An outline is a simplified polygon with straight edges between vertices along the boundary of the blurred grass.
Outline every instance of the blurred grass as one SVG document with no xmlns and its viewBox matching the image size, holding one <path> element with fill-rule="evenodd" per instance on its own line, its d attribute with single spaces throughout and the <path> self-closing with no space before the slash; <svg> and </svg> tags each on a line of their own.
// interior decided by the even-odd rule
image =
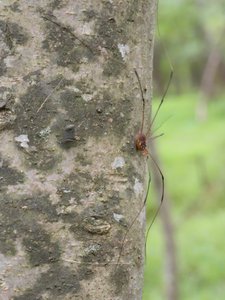
<svg viewBox="0 0 225 300">
<path fill-rule="evenodd" d="M 224 299 L 225 291 L 225 257 L 225 241 L 224 237 L 225 223 L 225 199 L 224 195 L 225 189 L 225 157 L 224 153 L 225 145 L 225 119 L 225 99 L 213 100 L 209 103 L 209 110 L 208 119 L 204 122 L 199 122 L 196 118 L 195 114 L 197 95 L 193 94 L 167 98 L 157 119 L 158 126 L 170 117 L 168 121 L 164 123 L 157 133 L 164 132 L 164 136 L 157 141 L 168 191 L 172 202 L 172 216 L 176 231 L 176 239 L 178 254 L 179 282 L 180 300 L 206 300 L 215 298 L 219 300 Z M 159 218 L 152 228 L 148 239 L 147 260 L 145 271 L 145 284 L 143 296 L 143 300 L 165 300 L 164 281 L 164 248 Z M 153 214 L 153 197 L 151 193 L 151 205 L 148 209 L 148 220 Z"/>
</svg>

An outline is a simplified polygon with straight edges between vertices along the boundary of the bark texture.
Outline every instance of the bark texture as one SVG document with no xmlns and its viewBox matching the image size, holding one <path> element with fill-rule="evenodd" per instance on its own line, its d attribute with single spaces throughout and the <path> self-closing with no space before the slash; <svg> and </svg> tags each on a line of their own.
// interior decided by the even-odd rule
<svg viewBox="0 0 225 300">
<path fill-rule="evenodd" d="M 121 241 L 129 225 L 140 208 L 145 195 L 146 179 L 146 160 L 135 152 L 133 138 L 141 123 L 142 103 L 133 68 L 137 69 L 148 94 L 147 110 L 150 105 L 153 38 L 155 4 L 154 0 L 114 1 L 100 0 L 34 1 L 30 0 L 12 1 L 2 0 L 0 4 L 0 51 L 1 55 L 0 70 L 1 81 L 0 92 L 1 97 L 0 106 L 0 175 L 1 183 L 0 206 L 0 296 L 1 300 L 62 299 L 141 299 L 143 278 L 144 214 L 137 220 L 128 236 L 120 261 L 116 264 L 121 246 Z"/>
</svg>

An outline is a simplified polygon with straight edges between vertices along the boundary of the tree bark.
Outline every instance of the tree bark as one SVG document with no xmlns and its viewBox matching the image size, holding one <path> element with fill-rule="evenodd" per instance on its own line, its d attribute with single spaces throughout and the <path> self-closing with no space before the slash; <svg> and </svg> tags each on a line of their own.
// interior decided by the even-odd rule
<svg viewBox="0 0 225 300">
<path fill-rule="evenodd" d="M 152 70 L 153 36 L 156 6 L 154 0 L 72 1 L 32 1 L 24 0 L 12 2 L 2 0 L 0 4 L 0 47 L 1 54 L 0 73 L 1 77 L 0 126 L 0 167 L 1 188 L 0 201 L 0 298 L 4 300 L 57 299 L 141 299 L 143 279 L 144 228 L 145 220 L 144 213 L 135 223 L 127 239 L 120 259 L 117 264 L 123 236 L 144 201 L 146 185 L 146 161 L 143 156 L 137 154 L 133 145 L 133 139 L 141 123 L 142 103 L 133 68 L 137 69 L 147 92 L 146 113 L 150 106 Z"/>
</svg>

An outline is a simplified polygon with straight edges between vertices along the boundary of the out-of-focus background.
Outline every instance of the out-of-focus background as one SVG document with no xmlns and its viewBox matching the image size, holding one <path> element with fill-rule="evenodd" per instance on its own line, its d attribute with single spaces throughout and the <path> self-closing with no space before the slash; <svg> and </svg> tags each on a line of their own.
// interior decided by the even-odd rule
<svg viewBox="0 0 225 300">
<path fill-rule="evenodd" d="M 167 195 L 165 199 L 167 204 L 154 224 L 148 237 L 143 300 L 210 300 L 214 299 L 221 300 L 225 299 L 225 0 L 159 0 L 158 18 L 161 37 L 156 35 L 154 74 L 154 109 L 156 109 L 169 78 L 170 64 L 163 48 L 164 43 L 173 66 L 174 72 L 174 77 L 164 103 L 153 127 L 161 126 L 157 133 L 163 132 L 165 135 L 156 140 L 157 148 L 161 167 L 165 177 Z M 148 202 L 147 216 L 149 223 L 157 208 L 156 192 L 152 184 Z"/>
</svg>

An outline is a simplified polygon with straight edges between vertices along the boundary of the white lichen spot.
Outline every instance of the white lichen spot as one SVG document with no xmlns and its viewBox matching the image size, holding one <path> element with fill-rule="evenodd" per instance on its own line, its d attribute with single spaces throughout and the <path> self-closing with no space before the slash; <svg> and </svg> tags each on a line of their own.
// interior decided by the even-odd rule
<svg viewBox="0 0 225 300">
<path fill-rule="evenodd" d="M 93 95 L 91 94 L 83 94 L 82 97 L 85 102 L 88 102 L 92 100 L 93 99 Z"/>
<path fill-rule="evenodd" d="M 118 222 L 119 222 L 125 217 L 123 215 L 119 214 L 113 213 L 113 218 Z"/>
<path fill-rule="evenodd" d="M 39 135 L 40 137 L 44 137 L 48 136 L 51 132 L 51 128 L 49 127 L 47 127 L 45 128 L 39 132 Z"/>
<path fill-rule="evenodd" d="M 85 255 L 94 254 L 96 254 L 101 248 L 102 247 L 98 244 L 93 244 L 88 247 L 84 249 Z"/>
<path fill-rule="evenodd" d="M 68 89 L 76 93 L 81 93 L 81 90 L 78 88 L 74 86 L 69 86 Z"/>
<path fill-rule="evenodd" d="M 143 184 L 136 178 L 135 177 L 134 191 L 137 197 L 138 196 L 141 194 L 142 194 L 143 190 Z"/>
<path fill-rule="evenodd" d="M 7 68 L 13 68 L 16 62 L 17 58 L 13 56 L 7 56 L 4 60 L 4 62 Z"/>
<path fill-rule="evenodd" d="M 118 44 L 118 48 L 120 52 L 123 59 L 124 61 L 126 57 L 126 55 L 128 55 L 130 51 L 130 49 L 128 45 L 126 45 L 122 44 Z"/>
<path fill-rule="evenodd" d="M 146 220 L 146 212 L 144 208 L 140 213 L 139 218 L 139 222 L 140 220 L 141 225 L 144 225 Z"/>
<path fill-rule="evenodd" d="M 29 147 L 28 142 L 29 144 L 29 140 L 28 135 L 24 134 L 22 134 L 20 135 L 16 137 L 15 136 L 15 141 L 20 143 L 20 146 L 23 148 L 27 148 Z"/>
<path fill-rule="evenodd" d="M 116 157 L 111 165 L 112 167 L 112 169 L 122 168 L 125 164 L 125 162 L 124 158 L 119 156 L 120 157 Z"/>
</svg>

